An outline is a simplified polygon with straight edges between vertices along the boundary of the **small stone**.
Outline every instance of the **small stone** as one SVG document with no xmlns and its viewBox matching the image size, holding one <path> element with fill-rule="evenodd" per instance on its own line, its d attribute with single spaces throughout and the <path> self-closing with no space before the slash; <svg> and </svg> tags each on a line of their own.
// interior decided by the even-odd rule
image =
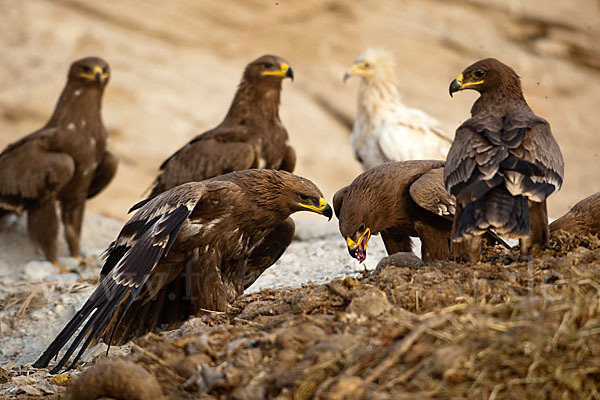
<svg viewBox="0 0 600 400">
<path fill-rule="evenodd" d="M 47 261 L 39 261 L 36 260 L 28 262 L 25 266 L 24 271 L 27 277 L 34 281 L 40 281 L 52 274 L 56 272 L 56 267 L 51 263 Z"/>
<path fill-rule="evenodd" d="M 417 256 L 410 252 L 399 252 L 386 257 L 382 258 L 377 265 L 375 272 L 375 275 L 379 273 L 384 269 L 390 266 L 402 267 L 415 268 L 420 268 L 424 266 L 424 262 Z"/>
<path fill-rule="evenodd" d="M 392 308 L 392 306 L 389 302 L 386 293 L 377 288 L 369 288 L 360 297 L 356 297 L 351 301 L 346 310 L 346 312 L 370 317 L 375 317 Z"/>
</svg>

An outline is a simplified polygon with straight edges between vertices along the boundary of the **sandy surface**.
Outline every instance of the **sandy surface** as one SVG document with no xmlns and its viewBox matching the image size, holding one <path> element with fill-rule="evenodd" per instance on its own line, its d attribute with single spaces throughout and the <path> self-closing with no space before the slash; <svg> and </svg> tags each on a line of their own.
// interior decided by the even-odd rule
<svg viewBox="0 0 600 400">
<path fill-rule="evenodd" d="M 294 69 L 296 81 L 284 83 L 281 116 L 299 156 L 297 172 L 315 181 L 329 198 L 361 172 L 348 144 L 349 124 L 355 113 L 356 80 L 343 85 L 340 79 L 349 65 L 368 46 L 385 46 L 397 56 L 397 78 L 405 103 L 422 108 L 438 118 L 449 132 L 466 118 L 475 93 L 462 93 L 453 99 L 448 96 L 448 84 L 468 63 L 492 55 L 512 65 L 521 74 L 527 99 L 536 112 L 549 120 L 566 159 L 566 178 L 563 190 L 549 200 L 550 215 L 557 217 L 578 200 L 600 189 L 599 137 L 597 111 L 600 106 L 600 10 L 598 1 L 584 0 L 491 0 L 355 1 L 330 0 L 276 1 L 252 0 L 219 2 L 188 0 L 163 1 L 111 0 L 92 2 L 69 0 L 3 0 L 0 4 L 0 45 L 4 51 L 0 66 L 0 148 L 41 126 L 49 117 L 63 84 L 70 61 L 93 53 L 110 61 L 113 73 L 104 101 L 104 120 L 110 132 L 111 146 L 122 161 L 114 184 L 89 204 L 90 211 L 123 220 L 127 209 L 138 200 L 151 183 L 161 162 L 196 134 L 216 125 L 224 115 L 246 62 L 268 52 L 286 57 Z"/>
</svg>

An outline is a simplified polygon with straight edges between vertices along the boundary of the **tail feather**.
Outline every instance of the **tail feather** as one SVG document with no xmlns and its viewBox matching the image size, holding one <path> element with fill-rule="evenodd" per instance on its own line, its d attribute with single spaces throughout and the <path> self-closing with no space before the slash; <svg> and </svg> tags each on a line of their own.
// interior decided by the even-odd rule
<svg viewBox="0 0 600 400">
<path fill-rule="evenodd" d="M 455 238 L 467 238 L 484 234 L 490 229 L 493 229 L 497 234 L 512 237 L 525 237 L 531 234 L 530 226 L 528 202 L 527 197 L 521 196 L 512 196 L 505 187 L 499 186 L 490 191 L 483 197 L 473 202 L 467 203 L 463 211 L 457 230 L 455 234 Z"/>
<path fill-rule="evenodd" d="M 53 374 L 57 373 L 65 364 L 84 338 L 87 337 L 77 356 L 70 365 L 68 369 L 72 368 L 95 337 L 98 332 L 112 316 L 116 308 L 121 304 L 123 300 L 132 290 L 130 287 L 115 284 L 111 287 L 99 286 L 84 305 L 63 329 L 46 350 L 32 366 L 36 368 L 42 368 L 46 367 L 84 323 L 85 324 L 57 365 L 50 371 Z"/>
</svg>

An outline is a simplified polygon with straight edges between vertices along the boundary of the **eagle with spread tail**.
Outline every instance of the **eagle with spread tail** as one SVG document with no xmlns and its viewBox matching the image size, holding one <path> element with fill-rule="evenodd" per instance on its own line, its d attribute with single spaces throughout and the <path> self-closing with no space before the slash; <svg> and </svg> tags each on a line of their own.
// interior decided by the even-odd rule
<svg viewBox="0 0 600 400">
<path fill-rule="evenodd" d="M 134 205 L 130 211 L 137 211 L 124 226 L 118 237 L 107 249 L 99 285 L 84 305 L 33 365 L 38 368 L 46 367 L 74 335 L 77 335 L 51 373 L 57 373 L 81 344 L 80 350 L 70 365 L 74 365 L 91 343 L 102 337 L 106 343 L 123 343 L 129 339 L 157 328 L 174 326 L 204 309 L 225 311 L 228 303 L 238 296 L 281 256 L 291 241 L 294 233 L 294 223 L 289 216 L 296 211 L 311 211 L 331 218 L 333 212 L 315 183 L 287 172 L 263 169 L 234 172 L 201 182 L 192 182 L 181 185 Z"/>
<path fill-rule="evenodd" d="M 155 181 L 149 197 L 154 196 L 176 186 L 187 182 L 200 181 L 234 171 L 254 168 L 283 170 L 293 172 L 296 161 L 296 153 L 288 142 L 288 134 L 279 117 L 280 98 L 283 78 L 294 79 L 293 70 L 285 60 L 275 55 L 265 55 L 253 61 L 246 66 L 240 83 L 231 105 L 223 121 L 216 127 L 197 136 L 163 162 L 160 168 L 160 173 Z"/>
<path fill-rule="evenodd" d="M 27 225 L 30 238 L 40 246 L 46 258 L 65 272 L 65 268 L 57 263 L 58 216 L 56 207 L 59 203 L 66 240 L 72 257 L 80 258 L 80 236 L 86 200 L 94 196 L 104 189 L 115 176 L 118 160 L 107 148 L 107 133 L 101 118 L 101 100 L 110 76 L 110 66 L 101 58 L 89 57 L 73 62 L 69 70 L 67 83 L 49 120 L 41 129 L 9 145 L 0 155 L 0 215 L 27 211 Z"/>
<path fill-rule="evenodd" d="M 548 196 L 561 188 L 564 172 L 564 165 L 561 151 L 553 136 L 548 122 L 534 114 L 524 98 L 519 77 L 512 68 L 493 58 L 477 61 L 465 69 L 450 85 L 450 95 L 458 91 L 468 89 L 476 90 L 481 95 L 472 106 L 471 117 L 457 128 L 455 138 L 447 156 L 444 177 L 447 190 L 457 198 L 457 211 L 454 218 L 453 235 L 457 255 L 476 261 L 479 257 L 480 236 L 489 228 L 496 230 L 497 234 L 519 239 L 522 257 L 528 255 L 531 247 L 544 247 L 548 244 L 549 234 L 546 200 Z"/>
</svg>

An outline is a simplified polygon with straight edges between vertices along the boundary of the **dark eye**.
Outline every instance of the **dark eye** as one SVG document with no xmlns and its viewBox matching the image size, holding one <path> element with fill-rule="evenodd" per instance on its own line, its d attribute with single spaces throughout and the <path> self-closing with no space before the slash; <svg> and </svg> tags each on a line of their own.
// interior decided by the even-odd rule
<svg viewBox="0 0 600 400">
<path fill-rule="evenodd" d="M 477 78 L 482 78 L 485 74 L 486 73 L 482 70 L 477 70 L 474 72 L 474 76 Z"/>
<path fill-rule="evenodd" d="M 364 224 L 361 224 L 358 229 L 358 232 L 363 232 L 365 229 L 366 228 Z"/>
<path fill-rule="evenodd" d="M 267 69 L 271 69 L 274 65 L 272 63 L 268 63 L 268 62 L 264 64 L 264 67 Z"/>
<path fill-rule="evenodd" d="M 91 68 L 87 66 L 83 66 L 82 68 L 84 73 L 91 73 L 92 71 L 92 69 Z"/>
<path fill-rule="evenodd" d="M 309 199 L 309 196 L 301 194 L 299 195 L 301 196 L 299 196 L 301 200 L 305 201 Z"/>
<path fill-rule="evenodd" d="M 103 73 L 107 73 L 107 69 L 109 68 L 105 67 L 102 69 Z"/>
<path fill-rule="evenodd" d="M 364 65 L 365 68 L 369 68 L 370 66 L 371 65 L 367 62 L 365 62 Z"/>
</svg>

